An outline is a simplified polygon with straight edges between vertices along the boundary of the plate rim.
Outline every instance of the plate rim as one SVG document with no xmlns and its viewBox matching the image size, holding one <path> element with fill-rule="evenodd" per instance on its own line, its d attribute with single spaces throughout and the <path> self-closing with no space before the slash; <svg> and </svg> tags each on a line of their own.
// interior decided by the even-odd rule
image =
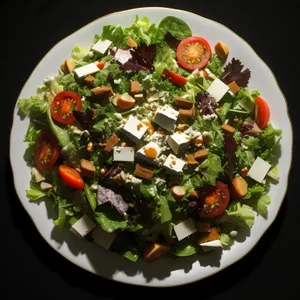
<svg viewBox="0 0 300 300">
<path fill-rule="evenodd" d="M 273 218 L 267 226 L 265 230 L 262 231 L 256 241 L 246 252 L 233 262 L 221 268 L 222 269 L 217 268 L 210 273 L 197 279 L 185 281 L 182 283 L 169 283 L 157 286 L 149 284 L 143 284 L 131 282 L 124 280 L 100 275 L 94 270 L 90 270 L 79 264 L 71 258 L 66 256 L 52 245 L 48 241 L 34 221 L 34 219 L 22 202 L 21 197 L 16 186 L 16 173 L 13 167 L 12 159 L 12 133 L 16 120 L 17 100 L 15 103 L 13 110 L 12 124 L 11 125 L 10 134 L 9 151 L 10 165 L 13 177 L 13 185 L 19 201 L 22 205 L 23 209 L 27 212 L 28 216 L 40 235 L 48 245 L 67 260 L 78 267 L 87 272 L 89 272 L 105 279 L 115 282 L 137 286 L 161 288 L 188 285 L 212 276 L 223 271 L 246 257 L 256 246 L 261 240 L 266 233 L 272 226 L 282 208 L 285 199 L 288 191 L 289 183 L 289 178 L 291 171 L 294 154 L 294 132 L 288 103 L 275 75 L 270 67 L 264 60 L 244 38 L 222 23 L 188 10 L 170 7 L 160 6 L 137 6 L 129 9 L 119 10 L 106 14 L 92 20 L 69 34 L 56 42 L 42 57 L 32 70 L 24 82 L 17 99 L 19 99 L 22 92 L 32 75 L 47 55 L 58 45 L 66 39 L 76 33 L 88 26 L 108 16 L 120 14 L 132 11 L 157 9 L 169 11 L 176 11 L 192 15 L 198 18 L 201 18 L 214 23 L 229 31 L 245 43 L 268 70 L 272 77 L 284 101 L 287 115 L 288 124 L 291 131 L 290 160 L 287 174 L 286 172 L 287 181 L 284 192 L 277 211 Z"/>
</svg>

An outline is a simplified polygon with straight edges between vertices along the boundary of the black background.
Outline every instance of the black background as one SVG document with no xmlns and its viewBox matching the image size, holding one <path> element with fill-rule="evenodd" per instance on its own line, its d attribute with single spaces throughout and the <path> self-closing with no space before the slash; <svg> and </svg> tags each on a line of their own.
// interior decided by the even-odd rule
<svg viewBox="0 0 300 300">
<path fill-rule="evenodd" d="M 299 41 L 297 8 L 291 0 L 277 3 L 273 1 L 178 1 L 99 1 L 95 0 L 89 1 L 41 0 L 24 2 L 14 1 L 1 2 L 0 13 L 0 49 L 1 127 L 1 146 L 2 156 L 1 163 L 0 233 L 1 237 L 0 244 L 0 298 L 4 300 L 21 298 L 36 299 L 117 299 L 130 298 L 137 299 L 149 295 L 153 298 L 175 298 L 179 290 L 185 293 L 179 298 L 194 297 L 201 299 L 299 299 L 298 279 L 300 267 L 299 250 L 300 200 L 297 193 L 298 189 L 297 169 L 299 169 L 299 156 L 297 152 L 299 120 L 299 58 L 300 48 L 296 45 Z M 209 278 L 186 286 L 168 289 L 159 289 L 131 286 L 106 280 L 87 272 L 72 264 L 57 253 L 42 239 L 20 203 L 14 190 L 9 158 L 9 139 L 13 108 L 23 85 L 36 65 L 54 44 L 96 18 L 112 12 L 140 6 L 164 6 L 188 10 L 224 24 L 246 40 L 272 69 L 288 102 L 294 129 L 294 149 L 293 166 L 291 170 L 288 191 L 277 219 L 256 246 L 248 255 L 232 266 Z"/>
</svg>

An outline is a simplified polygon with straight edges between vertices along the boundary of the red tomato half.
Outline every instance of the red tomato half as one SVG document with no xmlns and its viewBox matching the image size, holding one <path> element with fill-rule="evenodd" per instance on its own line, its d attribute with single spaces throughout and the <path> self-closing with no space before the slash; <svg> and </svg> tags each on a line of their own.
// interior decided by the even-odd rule
<svg viewBox="0 0 300 300">
<path fill-rule="evenodd" d="M 184 77 L 170 70 L 165 68 L 161 74 L 161 76 L 162 78 L 166 78 L 170 80 L 173 83 L 177 85 L 182 86 L 187 82 L 187 79 Z"/>
<path fill-rule="evenodd" d="M 58 169 L 59 174 L 60 176 L 66 184 L 75 189 L 79 189 L 80 190 L 84 188 L 84 182 L 79 172 L 73 168 L 66 165 L 60 165 Z"/>
<path fill-rule="evenodd" d="M 45 170 L 51 168 L 55 163 L 59 155 L 59 143 L 56 137 L 49 131 L 45 131 L 40 134 L 36 141 L 34 149 L 34 160 L 37 166 L 40 170 Z"/>
<path fill-rule="evenodd" d="M 255 101 L 255 121 L 259 128 L 263 129 L 268 123 L 270 118 L 270 111 L 269 107 L 267 103 L 263 98 L 259 97 L 257 97 Z"/>
<path fill-rule="evenodd" d="M 177 48 L 177 59 L 179 63 L 182 67 L 186 69 L 191 70 L 201 69 L 206 66 L 206 65 L 210 59 L 211 55 L 211 49 L 208 41 L 203 38 L 195 36 L 193 36 L 185 39 L 180 42 Z"/>
<path fill-rule="evenodd" d="M 227 185 L 219 181 L 217 181 L 215 187 L 211 186 L 208 188 L 204 188 L 204 191 L 201 195 L 201 189 L 199 193 L 199 198 L 203 197 L 204 198 L 199 200 L 204 200 L 204 208 L 200 215 L 205 218 L 213 218 L 218 216 L 222 214 L 226 208 L 229 202 L 230 198 L 230 193 Z"/>
<path fill-rule="evenodd" d="M 73 115 L 73 110 L 80 111 L 82 110 L 82 104 L 81 99 L 79 95 L 71 91 L 62 91 L 55 96 L 51 104 L 51 114 L 53 118 L 54 119 L 60 123 L 68 125 L 68 124 L 72 124 L 75 120 L 75 118 Z"/>
</svg>

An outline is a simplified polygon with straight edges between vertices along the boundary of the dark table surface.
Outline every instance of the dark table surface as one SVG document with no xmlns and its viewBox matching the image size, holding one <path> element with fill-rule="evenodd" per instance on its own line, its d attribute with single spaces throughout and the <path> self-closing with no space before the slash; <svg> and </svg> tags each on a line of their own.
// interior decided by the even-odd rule
<svg viewBox="0 0 300 300">
<path fill-rule="evenodd" d="M 0 298 L 4 300 L 21 298 L 36 299 L 107 299 L 140 298 L 147 294 L 153 297 L 169 297 L 181 290 L 185 293 L 184 297 L 195 297 L 202 299 L 298 299 L 298 283 L 300 264 L 298 244 L 300 240 L 299 229 L 300 203 L 298 192 L 297 170 L 299 166 L 299 157 L 297 152 L 299 121 L 299 67 L 300 48 L 297 44 L 299 37 L 297 26 L 299 22 L 296 8 L 291 0 L 277 3 L 273 1 L 187 1 L 130 1 L 90 1 L 40 0 L 23 2 L 13 1 L 2 2 L 0 11 L 1 53 L 0 63 L 2 115 L 0 119 L 2 131 L 1 187 L 1 212 L 0 225 L 2 238 L 0 243 L 1 264 Z M 169 289 L 153 289 L 131 286 L 110 281 L 91 274 L 73 265 L 52 249 L 41 237 L 20 203 L 14 190 L 9 158 L 9 137 L 12 119 L 12 111 L 21 89 L 34 67 L 54 44 L 92 20 L 112 12 L 140 6 L 164 6 L 188 10 L 224 24 L 246 40 L 272 69 L 288 102 L 294 129 L 294 157 L 289 182 L 289 188 L 277 219 L 252 251 L 237 263 L 214 276 L 187 286 Z M 191 296 L 191 288 L 196 289 Z"/>
</svg>

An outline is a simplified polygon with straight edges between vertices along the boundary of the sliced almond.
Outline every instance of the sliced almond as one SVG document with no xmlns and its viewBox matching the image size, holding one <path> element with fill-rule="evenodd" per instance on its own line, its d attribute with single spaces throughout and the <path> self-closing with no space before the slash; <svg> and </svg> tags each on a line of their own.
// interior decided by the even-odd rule
<svg viewBox="0 0 300 300">
<path fill-rule="evenodd" d="M 186 158 L 186 161 L 188 165 L 196 165 L 200 163 L 195 159 L 193 155 L 188 155 L 184 158 Z"/>
<path fill-rule="evenodd" d="M 177 97 L 173 99 L 176 105 L 181 106 L 179 107 L 187 108 L 189 109 L 193 107 L 194 103 L 195 102 L 192 102 L 184 98 Z"/>
<path fill-rule="evenodd" d="M 197 151 L 194 154 L 194 158 L 197 160 L 203 159 L 208 157 L 208 149 L 201 149 Z"/>
<path fill-rule="evenodd" d="M 175 198 L 181 199 L 185 196 L 186 192 L 186 189 L 182 186 L 172 186 L 170 190 L 172 194 Z"/>
<path fill-rule="evenodd" d="M 141 164 L 136 164 L 136 167 L 134 173 L 135 176 L 140 177 L 146 179 L 152 179 L 153 175 L 154 175 L 155 171 L 154 169 L 143 166 L 139 165 Z"/>
<path fill-rule="evenodd" d="M 235 132 L 235 128 L 225 123 L 223 124 L 222 124 L 221 128 L 226 131 L 230 133 L 234 133 Z"/>
<path fill-rule="evenodd" d="M 94 164 L 90 161 L 85 159 L 81 159 L 80 162 L 80 168 L 82 176 L 87 177 L 93 177 L 96 171 Z"/>
<path fill-rule="evenodd" d="M 241 175 L 244 176 L 246 176 L 248 172 L 248 168 L 246 167 L 244 167 L 241 171 Z"/>
<path fill-rule="evenodd" d="M 163 255 L 170 249 L 170 245 L 169 245 L 165 243 L 157 242 L 153 242 L 146 247 L 143 254 L 143 257 L 145 261 L 153 261 L 157 259 Z"/>
<path fill-rule="evenodd" d="M 92 87 L 93 87 L 95 83 L 95 79 L 92 75 L 88 75 L 88 76 L 84 78 L 84 83 L 89 86 Z"/>
<path fill-rule="evenodd" d="M 52 185 L 46 182 L 41 182 L 40 185 L 40 187 L 42 191 L 46 191 L 51 189 L 54 187 Z"/>
<path fill-rule="evenodd" d="M 190 196 L 194 197 L 198 197 L 198 195 L 196 191 L 194 190 L 190 190 L 189 192 Z"/>
</svg>

